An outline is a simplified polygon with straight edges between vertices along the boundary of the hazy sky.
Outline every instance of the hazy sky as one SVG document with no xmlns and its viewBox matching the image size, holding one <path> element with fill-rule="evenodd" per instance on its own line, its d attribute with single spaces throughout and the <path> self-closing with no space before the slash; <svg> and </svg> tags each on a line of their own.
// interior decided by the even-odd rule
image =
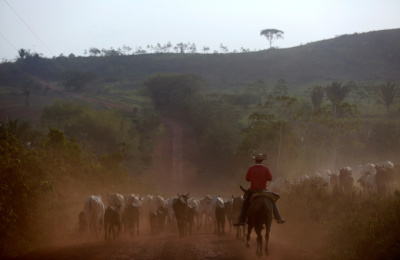
<svg viewBox="0 0 400 260">
<path fill-rule="evenodd" d="M 17 50 L 23 48 L 42 54 L 46 57 L 74 54 L 82 57 L 84 50 L 93 47 L 100 49 L 107 49 L 128 46 L 134 51 L 139 47 L 146 49 L 147 45 L 166 44 L 170 42 L 174 46 L 178 43 L 195 43 L 198 53 L 205 47 L 209 47 L 211 52 L 220 51 L 219 45 L 227 46 L 229 51 L 244 49 L 257 50 L 267 49 L 269 45 L 265 37 L 259 35 L 262 29 L 278 29 L 284 31 L 284 39 L 276 40 L 272 45 L 281 48 L 286 48 L 321 40 L 333 38 L 338 35 L 367 32 L 379 30 L 400 28 L 400 0 L 240 0 L 88 0 L 0 0 L 0 61 L 4 59 L 14 59 L 17 55 Z"/>
</svg>

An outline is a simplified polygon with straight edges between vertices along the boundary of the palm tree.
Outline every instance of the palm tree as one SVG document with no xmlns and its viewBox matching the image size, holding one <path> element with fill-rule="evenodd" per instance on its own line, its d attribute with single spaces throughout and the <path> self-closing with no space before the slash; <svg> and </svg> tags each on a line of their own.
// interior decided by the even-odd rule
<svg viewBox="0 0 400 260">
<path fill-rule="evenodd" d="M 13 134 L 19 138 L 21 138 L 25 136 L 28 132 L 30 128 L 30 124 L 27 122 L 23 122 L 20 124 L 18 119 L 16 119 L 14 120 L 9 117 L 7 117 L 7 122 L 3 125 L 5 126 L 5 130 L 10 133 Z"/>
<path fill-rule="evenodd" d="M 311 100 L 314 107 L 314 109 L 320 108 L 323 101 L 324 94 L 324 90 L 322 86 L 317 85 L 313 87 L 311 94 Z"/>
<path fill-rule="evenodd" d="M 332 113 L 337 115 L 338 111 L 338 109 L 337 111 L 338 106 L 345 98 L 350 91 L 351 90 L 349 86 L 347 85 L 342 86 L 342 82 L 334 81 L 331 84 L 326 87 L 327 97 L 331 102 L 332 106 Z"/>
<path fill-rule="evenodd" d="M 30 51 L 22 48 L 18 50 L 18 56 L 19 54 L 18 60 L 22 60 L 29 56 L 30 55 Z"/>
<path fill-rule="evenodd" d="M 380 85 L 379 84 L 380 95 L 385 103 L 386 105 L 387 112 L 389 112 L 390 108 L 394 101 L 394 99 L 398 91 L 398 87 L 394 84 L 389 81 L 385 83 Z"/>
</svg>

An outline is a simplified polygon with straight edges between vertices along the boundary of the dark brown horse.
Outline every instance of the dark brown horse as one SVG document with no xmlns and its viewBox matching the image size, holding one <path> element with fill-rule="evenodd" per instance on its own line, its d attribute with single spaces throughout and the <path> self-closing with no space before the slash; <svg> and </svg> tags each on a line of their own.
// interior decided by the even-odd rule
<svg viewBox="0 0 400 260">
<path fill-rule="evenodd" d="M 248 225 L 246 246 L 249 247 L 250 245 L 250 236 L 253 226 L 257 235 L 256 241 L 257 241 L 256 251 L 256 255 L 260 257 L 263 255 L 262 249 L 263 241 L 262 235 L 261 233 L 264 225 L 266 229 L 265 240 L 265 252 L 268 256 L 269 252 L 268 244 L 271 225 L 272 220 L 273 204 L 272 200 L 267 197 L 263 196 L 254 196 L 251 200 L 247 213 Z M 240 186 L 244 193 L 245 191 L 245 196 L 249 196 L 249 191 Z"/>
</svg>

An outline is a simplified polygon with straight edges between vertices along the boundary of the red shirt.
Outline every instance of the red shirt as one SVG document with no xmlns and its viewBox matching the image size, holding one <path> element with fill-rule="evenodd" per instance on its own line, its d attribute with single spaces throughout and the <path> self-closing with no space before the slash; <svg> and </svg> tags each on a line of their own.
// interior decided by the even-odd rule
<svg viewBox="0 0 400 260">
<path fill-rule="evenodd" d="M 267 181 L 272 181 L 272 175 L 268 167 L 265 166 L 261 164 L 257 164 L 252 166 L 248 169 L 246 176 L 246 181 L 252 182 L 251 183 L 250 190 L 259 190 L 263 189 L 266 190 L 267 188 Z"/>
</svg>

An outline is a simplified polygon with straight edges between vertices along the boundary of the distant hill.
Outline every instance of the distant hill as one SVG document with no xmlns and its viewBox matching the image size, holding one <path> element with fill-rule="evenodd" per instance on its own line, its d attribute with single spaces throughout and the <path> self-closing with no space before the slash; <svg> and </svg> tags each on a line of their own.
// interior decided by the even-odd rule
<svg viewBox="0 0 400 260">
<path fill-rule="evenodd" d="M 177 54 L 173 53 L 159 54 L 151 54 L 105 57 L 81 57 L 71 58 L 61 57 L 53 59 L 42 59 L 34 72 L 43 78 L 59 79 L 64 70 L 79 70 L 96 72 L 102 79 L 111 81 L 128 80 L 137 86 L 147 77 L 155 73 L 188 73 L 202 76 L 212 87 L 226 89 L 244 86 L 249 82 L 260 79 L 272 84 L 279 79 L 285 79 L 290 88 L 300 86 L 309 86 L 318 82 L 329 82 L 335 80 L 343 81 L 352 80 L 358 82 L 374 81 L 379 83 L 389 80 L 400 83 L 400 29 L 394 29 L 339 36 L 335 38 L 311 43 L 297 47 L 282 49 L 272 49 L 258 52 L 215 54 Z M 0 72 L 5 71 L 1 67 L 13 65 L 12 64 L 1 64 Z M 43 71 L 37 68 L 43 65 Z"/>
</svg>

